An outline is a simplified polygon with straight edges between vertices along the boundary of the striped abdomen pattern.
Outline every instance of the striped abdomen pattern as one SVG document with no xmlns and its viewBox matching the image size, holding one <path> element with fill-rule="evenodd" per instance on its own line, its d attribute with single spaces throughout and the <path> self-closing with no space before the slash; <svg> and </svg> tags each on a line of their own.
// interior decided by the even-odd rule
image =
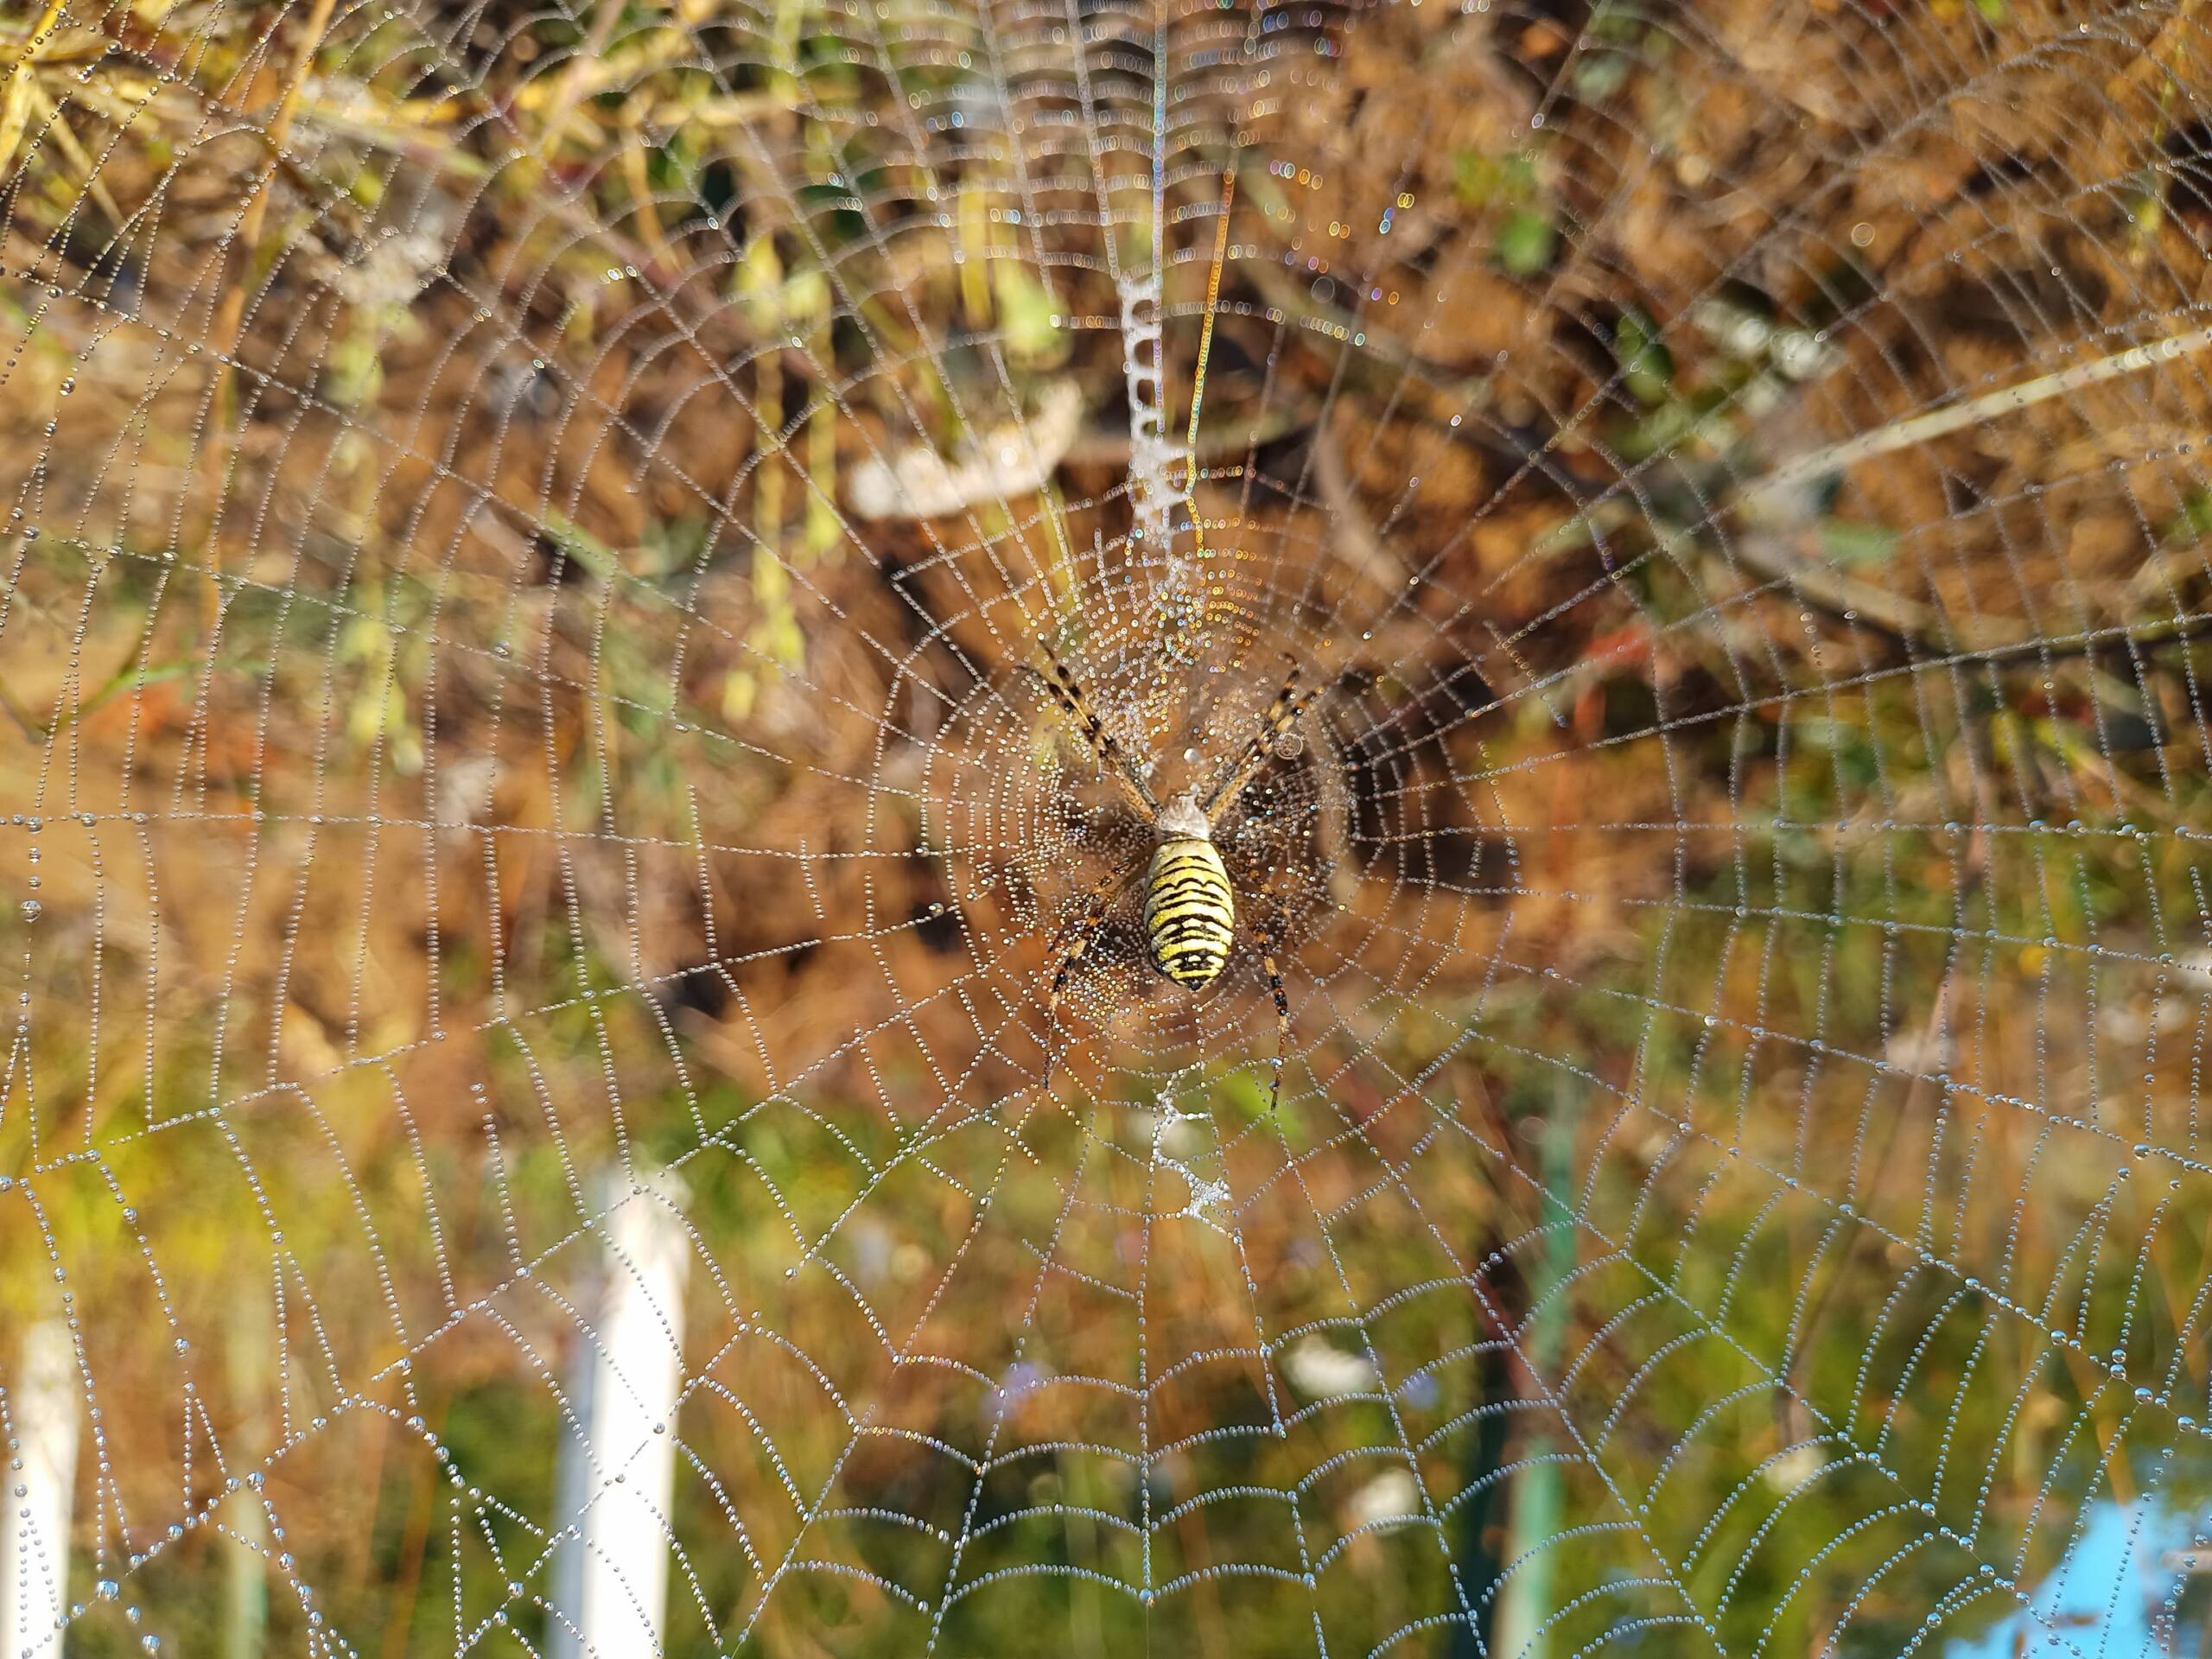
<svg viewBox="0 0 2212 1659">
<path fill-rule="evenodd" d="M 1209 839 L 1177 836 L 1162 842 L 1154 854 L 1148 871 L 1143 914 L 1152 958 L 1160 972 L 1182 985 L 1195 988 L 1207 983 L 1220 973 L 1231 947 L 1235 914 L 1231 887 L 1219 853 Z"/>
</svg>

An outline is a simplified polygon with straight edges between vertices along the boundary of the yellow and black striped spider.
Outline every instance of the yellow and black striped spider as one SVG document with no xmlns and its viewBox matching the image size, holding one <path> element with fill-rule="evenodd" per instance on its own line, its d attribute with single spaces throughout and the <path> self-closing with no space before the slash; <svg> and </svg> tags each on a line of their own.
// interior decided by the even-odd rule
<svg viewBox="0 0 2212 1659">
<path fill-rule="evenodd" d="M 1142 917 L 1149 960 L 1160 975 L 1192 991 L 1218 977 L 1232 950 L 1238 914 L 1236 895 L 1213 831 L 1260 768 L 1293 739 L 1298 723 L 1320 688 L 1300 689 L 1300 670 L 1294 663 L 1255 734 L 1203 793 L 1194 790 L 1162 803 L 1092 708 L 1084 689 L 1047 643 L 1042 679 L 1070 724 L 1092 747 L 1104 772 L 1153 836 L 1155 845 L 1147 865 L 1115 869 L 1091 890 L 1050 983 L 1049 1007 L 1056 1010 L 1069 981 L 1097 938 L 1115 905 L 1141 875 L 1146 886 Z M 1289 1007 L 1277 958 L 1283 920 L 1268 912 L 1276 899 L 1273 877 L 1262 888 L 1250 931 L 1275 1011 L 1279 1039 L 1270 1111 L 1279 1097 L 1282 1055 L 1289 1037 Z"/>
</svg>

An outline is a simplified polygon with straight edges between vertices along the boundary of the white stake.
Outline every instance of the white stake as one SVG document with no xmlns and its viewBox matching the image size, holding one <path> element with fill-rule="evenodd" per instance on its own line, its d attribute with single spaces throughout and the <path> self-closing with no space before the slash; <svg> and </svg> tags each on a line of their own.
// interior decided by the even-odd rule
<svg viewBox="0 0 2212 1659">
<path fill-rule="evenodd" d="M 641 1194 L 609 1187 L 605 1273 L 595 1320 L 575 1361 L 574 1402 L 585 1434 L 563 1440 L 556 1487 L 557 1523 L 575 1528 L 577 1536 L 562 1547 L 553 1574 L 556 1607 L 549 1646 L 553 1659 L 601 1659 L 663 1652 L 677 1436 L 675 1420 L 683 1380 L 683 1293 L 691 1256 L 690 1237 L 680 1217 L 686 1192 L 675 1175 L 664 1173 Z"/>
<path fill-rule="evenodd" d="M 73 1343 L 66 1320 L 53 1317 L 31 1326 L 23 1341 L 15 1386 L 3 1400 L 7 1431 L 16 1444 L 10 1449 L 4 1508 L 0 1508 L 0 1649 L 6 1656 L 58 1655 L 68 1583 L 70 1531 L 82 1401 Z"/>
</svg>

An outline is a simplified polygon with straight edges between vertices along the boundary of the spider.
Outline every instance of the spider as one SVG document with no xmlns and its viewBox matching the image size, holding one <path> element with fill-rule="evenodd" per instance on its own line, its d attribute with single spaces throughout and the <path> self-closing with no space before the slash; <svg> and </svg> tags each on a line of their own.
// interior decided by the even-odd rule
<svg viewBox="0 0 2212 1659">
<path fill-rule="evenodd" d="M 1201 989 L 1221 974 L 1232 948 L 1238 912 L 1232 885 L 1213 832 L 1253 775 L 1273 756 L 1296 753 L 1297 724 L 1321 688 L 1300 689 L 1301 671 L 1294 662 L 1256 731 L 1203 794 L 1192 790 L 1163 804 L 1092 708 L 1084 689 L 1049 644 L 1042 644 L 1047 670 L 1039 675 L 1068 721 L 1096 753 L 1107 775 L 1156 841 L 1147 865 L 1115 869 L 1093 888 L 1052 979 L 1047 1007 L 1055 1012 L 1067 983 L 1099 935 L 1114 905 L 1141 875 L 1146 887 L 1142 917 L 1150 961 L 1161 975 L 1190 990 Z M 1289 1040 L 1290 1010 L 1276 956 L 1283 935 L 1281 918 L 1254 922 L 1250 929 L 1277 1018 L 1278 1044 L 1269 1111 L 1279 1103 L 1282 1054 Z M 1258 908 L 1265 912 L 1275 899 L 1274 876 L 1262 885 Z"/>
</svg>

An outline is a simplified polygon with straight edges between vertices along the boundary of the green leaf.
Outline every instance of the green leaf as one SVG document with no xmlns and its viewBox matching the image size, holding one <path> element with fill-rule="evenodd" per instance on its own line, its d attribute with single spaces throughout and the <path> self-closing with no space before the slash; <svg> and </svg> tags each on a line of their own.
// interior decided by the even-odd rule
<svg viewBox="0 0 2212 1659">
<path fill-rule="evenodd" d="M 1476 208 L 1491 204 L 1516 205 L 1528 202 L 1535 195 L 1536 178 L 1534 157 L 1524 152 L 1495 158 L 1472 149 L 1459 149 L 1452 153 L 1451 162 L 1454 194 L 1464 205 Z"/>
<path fill-rule="evenodd" d="M 604 579 L 617 574 L 620 568 L 620 559 L 613 549 L 559 512 L 549 508 L 543 512 L 543 530 L 567 556 L 593 575 Z"/>
<path fill-rule="evenodd" d="M 1692 408 L 1681 399 L 1662 397 L 1655 402 L 1649 413 L 1634 423 L 1617 442 L 1625 460 L 1640 461 L 1675 448 L 1695 429 L 1696 421 Z"/>
<path fill-rule="evenodd" d="M 1463 205 L 1478 207 L 1487 203 L 1498 191 L 1498 164 L 1478 151 L 1464 148 L 1453 150 L 1450 162 L 1453 193 Z"/>
<path fill-rule="evenodd" d="M 1497 234 L 1496 251 L 1499 264 L 1506 271 L 1517 276 L 1532 276 L 1546 269 L 1551 262 L 1556 245 L 1556 233 L 1548 218 L 1529 208 L 1517 208 L 1506 216 Z"/>
<path fill-rule="evenodd" d="M 1628 79 L 1632 60 L 1625 54 L 1615 51 L 1592 51 L 1586 54 L 1574 70 L 1574 79 L 1577 94 L 1586 100 L 1601 99 L 1618 91 Z"/>
<path fill-rule="evenodd" d="M 1622 315 L 1615 329 L 1615 351 L 1624 373 L 1624 382 L 1632 395 L 1646 404 L 1657 404 L 1668 397 L 1675 370 L 1671 354 L 1660 340 L 1656 326 L 1643 314 L 1632 308 Z"/>
<path fill-rule="evenodd" d="M 1853 568 L 1885 563 L 1893 555 L 1898 540 L 1897 532 L 1885 525 L 1831 518 L 1821 520 L 1819 530 L 1822 555 L 1833 563 Z"/>
<path fill-rule="evenodd" d="M 2162 539 L 2170 546 L 2181 547 L 2193 544 L 2212 532 L 2212 492 L 2202 486 L 2190 491 L 2184 498 L 2181 511 L 2164 529 Z"/>
<path fill-rule="evenodd" d="M 1059 328 L 1050 296 L 1040 280 L 1025 265 L 1012 259 L 995 259 L 990 265 L 993 296 L 1001 324 L 1006 350 L 1014 361 L 1028 367 L 1055 364 L 1065 357 L 1070 342 Z"/>
</svg>

